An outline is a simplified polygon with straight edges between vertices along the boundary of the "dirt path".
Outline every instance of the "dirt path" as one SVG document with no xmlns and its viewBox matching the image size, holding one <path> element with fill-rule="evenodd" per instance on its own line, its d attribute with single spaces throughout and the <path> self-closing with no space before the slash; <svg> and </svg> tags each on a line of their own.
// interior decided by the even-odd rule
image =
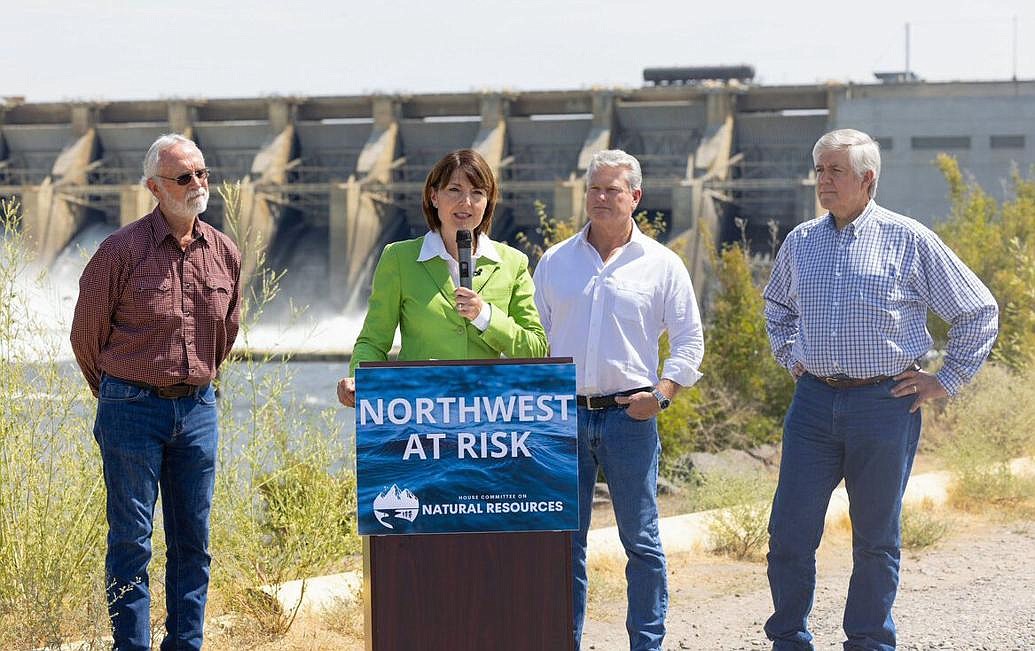
<svg viewBox="0 0 1035 651">
<path fill-rule="evenodd" d="M 957 515 L 954 533 L 937 547 L 903 554 L 901 586 L 895 609 L 899 649 L 914 651 L 940 649 L 992 650 L 1035 649 L 1035 521 L 1004 523 Z M 704 554 L 685 554 L 670 559 L 670 606 L 665 649 L 716 651 L 770 648 L 761 629 L 772 608 L 763 564 L 716 560 Z M 837 530 L 828 532 L 820 551 L 818 587 L 811 623 L 817 649 L 842 649 L 841 615 L 851 567 L 849 534 Z M 589 612 L 582 649 L 617 651 L 628 648 L 624 622 L 624 597 L 621 586 L 615 583 Z"/>
</svg>

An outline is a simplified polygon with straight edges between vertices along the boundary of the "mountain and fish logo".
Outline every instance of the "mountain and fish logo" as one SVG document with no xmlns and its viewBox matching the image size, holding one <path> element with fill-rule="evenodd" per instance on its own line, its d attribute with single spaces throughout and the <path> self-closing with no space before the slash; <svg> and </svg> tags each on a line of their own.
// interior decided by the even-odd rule
<svg viewBox="0 0 1035 651">
<path fill-rule="evenodd" d="M 400 489 L 397 484 L 392 484 L 392 486 L 378 494 L 373 503 L 374 516 L 380 524 L 389 529 L 394 529 L 393 521 L 405 520 L 411 523 L 415 520 L 419 512 L 420 504 L 419 499 L 407 488 Z"/>
</svg>

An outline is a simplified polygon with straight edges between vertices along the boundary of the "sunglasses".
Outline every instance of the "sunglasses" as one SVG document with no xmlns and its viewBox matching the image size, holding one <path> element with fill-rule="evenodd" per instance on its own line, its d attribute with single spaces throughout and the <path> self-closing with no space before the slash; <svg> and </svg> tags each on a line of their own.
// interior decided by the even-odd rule
<svg viewBox="0 0 1035 651">
<path fill-rule="evenodd" d="M 155 176 L 162 179 L 174 181 L 180 186 L 184 186 L 190 183 L 193 177 L 195 177 L 200 181 L 204 181 L 208 179 L 210 172 L 206 167 L 192 172 L 188 172 L 175 177 L 164 176 L 156 174 Z"/>
</svg>

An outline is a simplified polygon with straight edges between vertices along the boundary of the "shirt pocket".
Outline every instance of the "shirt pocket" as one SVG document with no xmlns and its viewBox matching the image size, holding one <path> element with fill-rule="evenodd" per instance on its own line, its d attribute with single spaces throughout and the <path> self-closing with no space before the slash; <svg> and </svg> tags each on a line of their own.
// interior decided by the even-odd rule
<svg viewBox="0 0 1035 651">
<path fill-rule="evenodd" d="M 139 311 L 153 315 L 164 316 L 171 314 L 173 308 L 172 285 L 170 278 L 144 278 L 137 282 L 134 294 L 134 303 Z"/>
<path fill-rule="evenodd" d="M 220 319 L 225 319 L 228 315 L 232 289 L 229 283 L 222 279 L 217 278 L 204 280 L 204 298 L 206 311 L 213 316 Z"/>
<path fill-rule="evenodd" d="M 889 334 L 895 331 L 901 318 L 901 304 L 903 293 L 894 269 L 887 274 L 875 275 L 862 275 L 857 278 L 853 295 L 858 314 L 864 325 L 884 334 Z"/>
<path fill-rule="evenodd" d="M 619 319 L 639 323 L 643 322 L 645 315 L 649 312 L 652 301 L 652 291 L 650 286 L 628 283 L 624 283 L 620 286 L 616 286 L 614 290 L 614 313 Z"/>
</svg>

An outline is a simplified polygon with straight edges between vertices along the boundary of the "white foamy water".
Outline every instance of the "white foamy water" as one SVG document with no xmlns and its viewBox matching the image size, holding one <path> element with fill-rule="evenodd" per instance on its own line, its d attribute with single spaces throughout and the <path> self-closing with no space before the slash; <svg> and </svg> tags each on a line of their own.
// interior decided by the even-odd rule
<svg viewBox="0 0 1035 651">
<path fill-rule="evenodd" d="M 69 331 L 78 294 L 78 280 L 89 259 L 103 240 L 116 229 L 105 224 L 91 224 L 84 228 L 78 237 L 63 250 L 50 268 L 45 270 L 32 263 L 22 269 L 14 281 L 12 303 L 15 325 L 21 332 L 13 343 L 14 352 L 23 357 L 46 353 L 62 360 L 71 360 L 73 357 L 69 340 Z"/>
<path fill-rule="evenodd" d="M 265 323 L 261 321 L 247 332 L 240 335 L 235 343 L 235 350 L 244 350 L 268 352 L 280 354 L 287 353 L 325 354 L 334 355 L 349 355 L 363 323 L 363 314 L 350 314 L 316 319 L 303 316 L 298 319 L 298 323 L 285 326 L 277 323 Z"/>
<path fill-rule="evenodd" d="M 79 289 L 78 282 L 84 268 L 103 240 L 117 229 L 107 224 L 95 223 L 86 226 L 60 254 L 45 274 L 37 267 L 30 267 L 19 277 L 13 298 L 26 321 L 44 325 L 43 341 L 39 341 L 34 334 L 21 350 L 38 350 L 41 343 L 49 350 L 55 350 L 62 361 L 73 359 L 68 337 Z M 310 311 L 319 316 L 302 315 L 293 319 L 283 316 L 283 311 L 263 318 L 246 332 L 242 332 L 235 343 L 235 350 L 247 350 L 280 354 L 293 353 L 339 355 L 349 355 L 362 324 L 363 313 L 329 315 L 330 310 L 318 305 Z"/>
</svg>

